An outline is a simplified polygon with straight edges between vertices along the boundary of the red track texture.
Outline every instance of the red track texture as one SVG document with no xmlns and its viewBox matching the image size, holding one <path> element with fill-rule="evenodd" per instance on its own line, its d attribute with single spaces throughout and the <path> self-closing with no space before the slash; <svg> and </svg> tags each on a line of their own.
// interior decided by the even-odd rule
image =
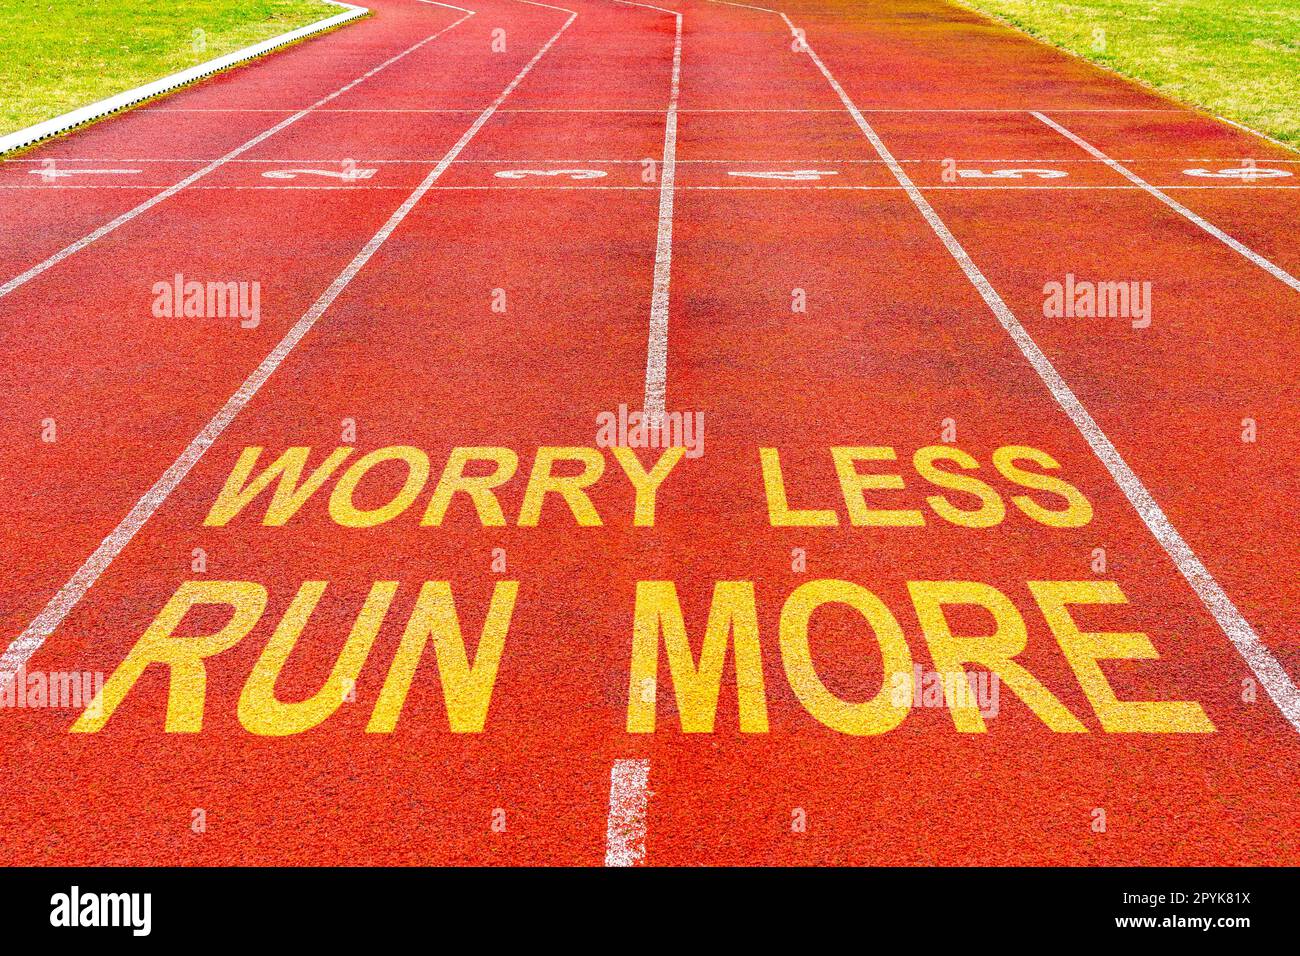
<svg viewBox="0 0 1300 956">
<path fill-rule="evenodd" d="M 1300 674 L 1300 589 L 1294 569 L 1300 416 L 1294 394 L 1300 293 L 1033 115 L 1040 112 L 1293 277 L 1300 157 L 1251 134 L 1174 104 L 957 7 L 932 0 L 779 4 L 816 56 L 773 11 L 709 2 L 461 0 L 474 14 L 416 0 L 373 0 L 375 16 L 0 164 L 0 282 L 28 276 L 0 296 L 0 492 L 4 646 L 21 637 L 332 283 L 338 295 L 25 662 L 25 673 L 115 672 L 184 581 L 256 581 L 269 592 L 265 614 L 237 645 L 207 660 L 200 731 L 166 732 L 169 669 L 152 665 L 97 733 L 70 732 L 82 708 L 0 709 L 6 783 L 0 805 L 0 857 L 12 864 L 602 864 L 610 853 L 611 769 L 620 760 L 648 762 L 647 789 L 632 796 L 632 859 L 651 864 L 1300 864 L 1300 736 L 845 106 L 831 75 L 1251 627 L 1291 693 Z M 960 732 L 947 706 L 916 706 L 888 733 L 858 736 L 829 727 L 797 698 L 783 664 L 779 620 L 789 593 L 817 578 L 867 587 L 896 617 L 915 663 L 934 668 L 907 582 L 979 581 L 1007 595 L 1029 629 L 1020 663 L 1076 717 L 1085 732 L 1054 732 L 1006 682 L 987 733 Z M 692 649 L 699 655 L 715 581 L 753 581 L 769 728 L 741 731 L 734 663 L 728 656 L 712 732 L 684 733 L 666 659 L 660 661 L 654 733 L 627 732 L 637 581 L 675 581 Z M 679 462 L 659 491 L 653 527 L 635 527 L 633 490 L 607 448 L 605 476 L 588 490 L 604 524 L 583 528 L 559 496 L 547 495 L 537 527 L 517 526 L 530 468 L 539 446 L 596 446 L 597 415 L 644 402 L 657 256 L 668 271 L 666 409 L 704 413 L 705 454 Z M 338 446 L 421 448 L 432 463 L 428 484 L 404 514 L 370 529 L 339 526 L 326 507 L 335 476 L 284 526 L 263 526 L 269 492 L 222 528 L 204 522 L 244 449 L 310 446 L 312 468 Z M 424 655 L 395 729 L 365 731 L 423 581 L 450 581 L 471 658 L 495 584 L 520 583 L 483 730 L 452 732 L 432 648 Z M 252 734 L 237 716 L 244 683 L 303 581 L 329 582 L 274 689 L 287 702 L 322 690 L 373 581 L 400 582 L 352 696 L 317 727 L 285 737 Z M 1212 732 L 1106 730 L 1029 592 L 1031 581 L 1115 582 L 1128 603 L 1070 609 L 1084 632 L 1145 632 L 1159 657 L 1101 661 L 1105 682 L 1120 701 L 1196 701 Z M 876 635 L 857 611 L 826 605 L 810 623 L 811 656 L 827 689 L 847 702 L 871 699 L 888 679 Z M 519 453 L 519 474 L 498 490 L 507 526 L 483 527 L 463 494 L 436 528 L 419 520 L 451 448 L 502 445 Z M 971 454 L 1007 508 L 990 528 L 961 528 L 936 516 L 911 454 L 947 443 Z M 991 456 L 1010 444 L 1045 450 L 1094 511 L 1082 527 L 1046 527 L 1010 503 L 1018 493 L 1058 510 L 1062 500 L 1000 479 Z M 874 508 L 920 509 L 924 527 L 850 526 L 830 448 L 889 445 L 899 458 L 858 468 L 902 475 L 904 488 L 866 492 Z M 154 284 L 176 276 L 260 283 L 260 322 L 153 316 Z M 1044 317 L 1044 283 L 1080 279 L 1151 282 L 1153 319 Z M 778 448 L 791 507 L 837 510 L 836 527 L 773 527 L 758 449 Z M 63 257 L 68 247 L 405 51 L 361 82 Z M 677 17 L 682 25 L 670 239 L 662 204 Z M 368 475 L 356 505 L 377 508 L 402 487 L 398 466 Z M 1230 169 L 1246 160 L 1294 175 L 1256 180 L 1188 177 L 1187 168 Z M 987 610 L 950 608 L 953 631 L 976 640 L 994 626 Z M 944 177 L 965 170 L 1052 168 L 1059 178 Z M 177 634 L 213 632 L 231 611 L 196 609 Z M 455 156 L 388 234 L 382 228 L 449 153 Z M 377 170 L 366 179 L 269 172 L 347 167 Z M 820 170 L 803 181 L 731 174 Z"/>
</svg>

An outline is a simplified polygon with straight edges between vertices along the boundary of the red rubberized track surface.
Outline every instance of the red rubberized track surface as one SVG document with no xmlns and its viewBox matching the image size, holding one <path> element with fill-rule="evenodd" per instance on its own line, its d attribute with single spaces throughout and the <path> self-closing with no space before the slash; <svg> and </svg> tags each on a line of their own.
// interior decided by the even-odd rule
<svg viewBox="0 0 1300 956">
<path fill-rule="evenodd" d="M 5 646 L 25 635 L 106 539 L 121 545 L 24 660 L 25 672 L 114 672 L 183 581 L 254 581 L 270 593 L 263 618 L 238 645 L 208 660 L 201 731 L 164 732 L 169 672 L 152 666 L 98 733 L 69 733 L 80 709 L 0 709 L 6 783 L 0 805 L 0 852 L 8 863 L 615 863 L 609 819 L 630 813 L 630 859 L 650 863 L 1300 864 L 1297 729 L 1282 712 L 1300 674 L 1296 579 L 1299 291 L 1034 114 L 1055 122 L 1288 277 L 1300 271 L 1295 237 L 1300 157 L 1258 137 L 1174 104 L 943 2 L 780 3 L 805 45 L 776 11 L 711 2 L 462 0 L 466 11 L 414 0 L 373 0 L 376 16 L 0 164 L 2 368 L 0 576 Z M 786 596 L 817 577 L 869 587 L 897 617 L 916 663 L 931 667 L 907 581 L 982 581 L 1008 596 L 1029 628 L 1022 663 L 1087 729 L 1055 733 L 1007 686 L 986 734 L 960 733 L 947 707 L 917 707 L 891 732 L 857 737 L 827 727 L 791 692 L 777 634 Z M 697 655 L 715 581 L 754 581 L 769 730 L 740 731 L 734 664 L 725 665 L 713 732 L 683 733 L 666 663 L 661 660 L 654 734 L 626 732 L 636 582 L 673 580 Z M 633 527 L 633 490 L 607 450 L 605 476 L 589 490 L 603 526 L 581 528 L 559 497 L 548 496 L 537 528 L 516 526 L 529 469 L 538 446 L 596 446 L 596 415 L 642 404 L 653 365 L 656 265 L 667 282 L 666 409 L 704 412 L 706 453 L 680 462 L 658 493 L 654 527 Z M 203 524 L 243 448 L 311 446 L 313 466 L 337 446 L 422 448 L 433 474 L 411 509 L 376 528 L 341 528 L 318 493 L 282 528 L 262 525 L 268 493 L 223 528 Z M 422 581 L 450 581 L 471 654 L 495 583 L 520 582 L 484 730 L 453 734 L 430 650 L 391 734 L 365 730 Z M 351 699 L 317 727 L 294 736 L 254 736 L 236 716 L 244 682 L 302 581 L 330 582 L 274 689 L 282 701 L 306 700 L 324 686 L 373 581 L 401 582 Z M 1119 701 L 1197 701 L 1214 732 L 1108 732 L 1029 594 L 1027 581 L 1115 581 L 1128 604 L 1073 610 L 1084 631 L 1145 632 L 1159 657 L 1100 664 Z M 1240 651 L 988 302 L 999 297 L 1250 627 L 1275 670 L 1261 687 Z M 910 469 L 912 451 L 939 443 L 945 420 L 1007 502 L 1006 519 L 992 528 L 959 528 L 924 510 L 929 487 Z M 498 491 L 508 526 L 483 528 L 462 495 L 439 528 L 418 521 L 451 448 L 502 445 L 519 452 L 520 473 Z M 1013 507 L 989 460 L 1006 444 L 1046 450 L 1095 512 L 1082 528 L 1046 528 Z M 848 702 L 872 698 L 884 678 L 877 639 L 854 611 L 828 606 L 813 620 L 810 645 L 823 683 Z M 871 492 L 874 507 L 923 509 L 925 527 L 849 527 L 830 447 L 893 446 L 905 489 Z M 260 322 L 152 316 L 152 287 L 175 276 L 260 282 Z M 1044 317 L 1044 284 L 1069 275 L 1153 283 L 1153 319 Z M 173 489 L 149 491 L 329 289 L 327 306 Z M 772 527 L 758 448 L 779 448 L 791 507 L 837 509 L 839 527 Z M 365 74 L 370 76 L 136 215 L 132 210 Z M 400 471 L 375 471 L 355 501 L 376 508 L 398 492 Z M 918 208 L 919 194 L 988 285 L 981 291 Z M 947 158 L 966 170 L 1062 169 L 1058 178 L 943 175 Z M 1186 169 L 1239 169 L 1245 159 L 1290 177 L 1194 177 Z M 988 612 L 951 611 L 956 633 L 988 635 Z M 906 190 L 857 120 L 862 118 L 916 188 Z M 645 785 L 610 784 L 625 760 L 648 769 Z M 151 509 L 133 537 L 115 530 L 143 500 Z M 219 608 L 185 622 L 191 635 L 221 627 Z M 348 159 L 374 175 L 340 180 Z"/>
</svg>

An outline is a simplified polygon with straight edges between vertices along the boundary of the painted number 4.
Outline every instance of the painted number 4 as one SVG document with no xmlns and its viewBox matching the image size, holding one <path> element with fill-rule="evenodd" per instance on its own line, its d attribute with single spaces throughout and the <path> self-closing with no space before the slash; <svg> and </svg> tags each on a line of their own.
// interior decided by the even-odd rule
<svg viewBox="0 0 1300 956">
<path fill-rule="evenodd" d="M 1283 178 L 1293 175 L 1288 171 L 1269 168 L 1260 168 L 1250 164 L 1237 167 L 1232 167 L 1214 170 L 1199 168 L 1185 169 L 1184 173 L 1189 176 L 1204 178 L 1234 179 L 1248 182 L 1258 179 Z"/>
</svg>

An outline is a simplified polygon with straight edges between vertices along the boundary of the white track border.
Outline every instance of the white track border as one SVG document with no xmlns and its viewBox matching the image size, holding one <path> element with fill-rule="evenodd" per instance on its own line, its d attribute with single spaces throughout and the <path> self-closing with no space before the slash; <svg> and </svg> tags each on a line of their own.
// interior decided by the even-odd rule
<svg viewBox="0 0 1300 956">
<path fill-rule="evenodd" d="M 302 39 L 365 16 L 371 12 L 368 8 L 336 0 L 322 0 L 332 5 L 345 8 L 344 12 L 279 35 L 148 83 L 0 137 L 0 156 L 38 143 L 177 89 Z"/>
</svg>

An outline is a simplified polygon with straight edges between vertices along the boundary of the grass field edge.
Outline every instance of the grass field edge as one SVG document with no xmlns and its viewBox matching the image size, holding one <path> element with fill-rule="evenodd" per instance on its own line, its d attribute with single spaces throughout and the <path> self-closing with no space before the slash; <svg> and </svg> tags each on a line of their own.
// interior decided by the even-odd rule
<svg viewBox="0 0 1300 956">
<path fill-rule="evenodd" d="M 83 106 L 0 137 L 0 161 L 11 158 L 53 139 L 105 119 L 158 100 L 214 76 L 311 39 L 316 38 L 373 15 L 369 8 L 341 0 L 321 0 L 331 5 L 344 8 L 344 12 L 313 22 L 114 95 Z"/>
<path fill-rule="evenodd" d="M 1214 120 L 1233 126 L 1290 152 L 1300 155 L 1300 145 L 1291 144 L 1237 120 L 1218 114 L 1206 106 L 1175 96 L 1168 91 L 1148 81 L 1094 59 L 1059 42 L 1030 26 L 973 5 L 967 0 L 945 0 L 950 4 L 986 20 L 1009 28 L 1037 42 L 1073 57 L 1109 74 L 1123 79 L 1174 103 Z"/>
</svg>

